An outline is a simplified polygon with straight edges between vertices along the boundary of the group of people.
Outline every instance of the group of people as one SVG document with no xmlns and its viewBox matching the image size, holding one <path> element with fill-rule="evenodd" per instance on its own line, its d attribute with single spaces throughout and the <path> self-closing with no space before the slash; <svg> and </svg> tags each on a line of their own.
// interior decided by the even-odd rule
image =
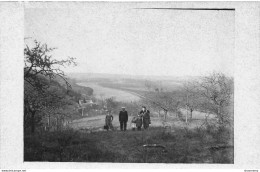
<svg viewBox="0 0 260 172">
<path fill-rule="evenodd" d="M 147 107 L 143 106 L 141 111 L 136 115 L 138 116 L 134 116 L 131 121 L 132 130 L 134 130 L 136 129 L 140 131 L 143 126 L 144 129 L 148 129 L 150 124 L 151 124 L 150 113 L 150 111 L 145 108 Z M 122 107 L 122 109 L 119 113 L 120 130 L 122 131 L 126 131 L 127 127 L 128 117 L 128 113 L 125 109 L 125 107 Z M 109 129 L 113 130 L 113 126 L 112 124 L 113 118 L 113 114 L 112 116 L 111 111 L 108 111 L 108 112 L 105 119 L 105 124 L 104 129 L 110 130 Z"/>
<path fill-rule="evenodd" d="M 141 111 L 136 115 L 138 116 L 134 116 L 131 122 L 132 122 L 132 128 L 134 131 L 137 127 L 137 130 L 141 130 L 142 126 L 143 126 L 144 129 L 147 129 L 151 123 L 150 116 L 150 111 L 145 108 L 147 107 L 143 106 Z"/>
</svg>

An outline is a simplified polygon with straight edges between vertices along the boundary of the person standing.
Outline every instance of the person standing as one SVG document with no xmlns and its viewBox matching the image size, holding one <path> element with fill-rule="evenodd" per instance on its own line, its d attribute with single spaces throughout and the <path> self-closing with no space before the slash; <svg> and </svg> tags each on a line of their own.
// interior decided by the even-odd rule
<svg viewBox="0 0 260 172">
<path fill-rule="evenodd" d="M 120 129 L 122 132 L 123 130 L 126 131 L 128 119 L 128 114 L 126 110 L 125 111 L 125 107 L 122 107 L 122 109 L 119 114 Z"/>
<path fill-rule="evenodd" d="M 136 126 L 136 121 L 137 117 L 135 115 L 132 119 L 131 124 L 133 132 L 134 130 L 135 132 Z"/>
<path fill-rule="evenodd" d="M 151 124 L 150 115 L 150 111 L 145 108 L 147 107 L 143 106 L 141 112 L 140 110 L 140 114 L 143 118 L 143 125 L 144 129 L 145 129 L 149 128 L 149 124 Z"/>
<path fill-rule="evenodd" d="M 111 111 L 107 111 L 106 118 L 105 119 L 105 123 L 107 131 L 110 129 L 113 130 L 113 124 L 112 126 L 113 117 L 111 113 Z"/>
<path fill-rule="evenodd" d="M 143 124 L 142 119 L 142 117 L 139 113 L 136 118 L 136 126 L 138 131 L 140 131 L 142 126 L 142 122 Z"/>
</svg>

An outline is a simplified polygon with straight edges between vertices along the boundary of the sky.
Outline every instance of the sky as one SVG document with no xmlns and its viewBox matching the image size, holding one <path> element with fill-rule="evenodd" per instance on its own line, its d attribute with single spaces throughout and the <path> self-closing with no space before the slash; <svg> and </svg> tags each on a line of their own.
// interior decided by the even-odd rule
<svg viewBox="0 0 260 172">
<path fill-rule="evenodd" d="M 58 59 L 70 56 L 77 58 L 77 66 L 64 69 L 65 72 L 126 74 L 131 75 L 182 76 L 193 76 L 204 75 L 214 71 L 221 72 L 232 76 L 233 72 L 235 21 L 234 11 L 220 11 L 163 10 L 141 9 L 136 9 L 134 5 L 128 5 L 123 3 L 119 3 L 115 5 L 110 5 L 106 3 L 94 3 L 74 8 L 29 8 L 25 9 L 25 37 L 31 37 L 43 43 L 47 43 L 49 47 L 57 47 L 58 49 L 53 52 L 53 57 Z M 27 39 L 24 43 L 29 44 L 28 42 L 33 40 Z"/>
</svg>

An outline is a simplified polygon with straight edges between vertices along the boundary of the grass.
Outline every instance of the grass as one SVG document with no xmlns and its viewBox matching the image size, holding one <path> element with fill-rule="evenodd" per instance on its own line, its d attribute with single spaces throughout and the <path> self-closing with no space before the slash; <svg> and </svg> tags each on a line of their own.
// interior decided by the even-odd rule
<svg viewBox="0 0 260 172">
<path fill-rule="evenodd" d="M 147 131 L 128 131 L 124 132 L 118 131 L 105 131 L 90 133 L 69 130 L 61 132 L 46 133 L 39 136 L 29 136 L 25 137 L 25 161 L 48 161 L 83 162 L 117 162 L 140 163 L 233 163 L 233 147 L 211 149 L 212 146 L 227 145 L 227 139 L 225 134 L 221 135 L 220 133 L 211 133 L 206 130 L 175 129 L 174 132 L 167 132 L 163 127 L 158 127 L 154 128 L 151 128 Z M 160 148 L 143 148 L 143 144 L 159 144 L 166 147 L 165 151 Z M 221 142 L 218 137 L 222 136 Z"/>
</svg>

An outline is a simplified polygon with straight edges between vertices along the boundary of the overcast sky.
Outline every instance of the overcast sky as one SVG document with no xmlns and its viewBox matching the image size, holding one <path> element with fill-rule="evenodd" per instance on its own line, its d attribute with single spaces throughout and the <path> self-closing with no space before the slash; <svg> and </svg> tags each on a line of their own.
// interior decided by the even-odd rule
<svg viewBox="0 0 260 172">
<path fill-rule="evenodd" d="M 108 4 L 98 3 L 85 6 L 84 8 L 51 9 L 49 8 L 25 9 L 25 37 L 30 37 L 46 43 L 50 46 L 59 48 L 53 53 L 56 58 L 72 56 L 77 58 L 78 66 L 74 68 L 68 68 L 64 70 L 67 72 L 84 72 L 141 75 L 164 75 L 169 76 L 202 75 L 214 71 L 220 71 L 229 75 L 233 75 L 234 43 L 234 26 L 235 24 L 234 11 L 198 11 L 135 9 L 131 6 L 125 5 L 122 3 L 112 6 Z"/>
</svg>

